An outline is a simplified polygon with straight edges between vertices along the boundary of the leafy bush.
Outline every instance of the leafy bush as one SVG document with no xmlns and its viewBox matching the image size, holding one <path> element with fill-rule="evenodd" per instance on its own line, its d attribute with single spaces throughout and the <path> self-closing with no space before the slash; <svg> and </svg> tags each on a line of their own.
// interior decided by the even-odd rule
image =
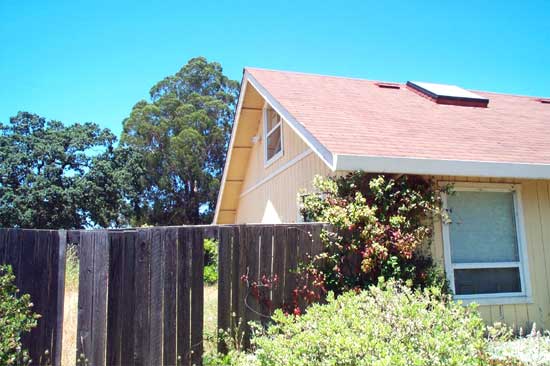
<svg viewBox="0 0 550 366">
<path fill-rule="evenodd" d="M 498 338 L 492 340 L 489 347 L 489 351 L 493 358 L 499 360 L 515 359 L 519 360 L 526 366 L 539 366 L 550 365 L 550 331 L 543 332 L 537 329 L 535 323 L 530 333 L 524 336 L 521 331 L 519 336 L 515 337 L 511 331 L 507 331 L 505 337 L 500 337 L 501 330 Z M 495 327 L 490 327 L 490 335 L 494 334 Z M 505 327 L 500 326 L 496 329 L 505 329 Z"/>
<path fill-rule="evenodd" d="M 378 283 L 379 278 L 403 280 L 409 287 L 423 287 L 438 286 L 444 293 L 447 288 L 443 273 L 434 267 L 429 256 L 422 255 L 421 248 L 425 248 L 431 239 L 432 229 L 432 217 L 442 215 L 440 193 L 430 181 L 418 176 L 399 176 L 375 175 L 362 172 L 355 172 L 342 177 L 325 178 L 317 176 L 314 181 L 315 193 L 302 195 L 302 213 L 311 220 L 330 223 L 332 228 L 331 232 L 323 231 L 324 252 L 313 259 L 306 268 L 305 274 L 311 282 L 323 291 L 332 291 L 337 295 L 350 290 L 366 289 L 371 285 Z M 302 289 L 302 295 L 310 300 L 315 291 Z"/>
<path fill-rule="evenodd" d="M 28 352 L 22 349 L 21 338 L 23 333 L 31 331 L 37 324 L 38 315 L 32 312 L 32 305 L 29 294 L 18 296 L 19 291 L 15 285 L 15 278 L 11 266 L 0 266 L 0 365 L 11 365 L 26 364 L 30 363 Z"/>
<path fill-rule="evenodd" d="M 373 286 L 364 291 L 345 293 L 336 299 L 330 293 L 325 305 L 316 304 L 309 307 L 307 313 L 301 316 L 284 315 L 280 310 L 276 312 L 274 318 L 275 323 L 265 332 L 253 339 L 256 349 L 254 353 L 256 365 L 266 366 L 301 365 L 367 365 L 371 366 L 428 365 L 477 365 L 482 365 L 481 361 L 488 343 L 484 337 L 484 323 L 473 306 L 465 307 L 446 298 L 442 302 L 440 295 L 427 290 L 421 291 L 389 283 L 382 288 Z M 254 365 L 249 359 L 247 364 Z"/>
<path fill-rule="evenodd" d="M 212 239 L 208 238 L 204 240 L 204 251 L 205 255 L 204 260 L 204 279 L 205 283 L 209 284 L 213 284 L 217 283 L 218 277 L 218 242 Z"/>
</svg>

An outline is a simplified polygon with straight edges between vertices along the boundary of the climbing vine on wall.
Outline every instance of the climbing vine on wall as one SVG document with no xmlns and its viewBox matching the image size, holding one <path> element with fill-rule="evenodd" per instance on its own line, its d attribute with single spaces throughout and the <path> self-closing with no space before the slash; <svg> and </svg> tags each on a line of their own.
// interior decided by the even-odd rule
<svg viewBox="0 0 550 366">
<path fill-rule="evenodd" d="M 420 176 L 404 175 L 396 176 L 354 172 L 341 177 L 316 177 L 314 181 L 315 193 L 302 194 L 302 214 L 311 221 L 328 222 L 332 230 L 326 230 L 321 234 L 325 250 L 303 266 L 301 275 L 305 280 L 301 288 L 297 289 L 299 295 L 309 300 L 317 300 L 313 294 L 332 291 L 337 295 L 350 290 L 361 290 L 377 284 L 380 280 L 397 279 L 412 287 L 435 287 L 446 293 L 447 288 L 442 271 L 433 265 L 428 248 L 431 242 L 434 217 L 446 217 L 441 204 L 441 191 L 450 192 L 451 186 L 438 187 L 430 180 Z"/>
</svg>

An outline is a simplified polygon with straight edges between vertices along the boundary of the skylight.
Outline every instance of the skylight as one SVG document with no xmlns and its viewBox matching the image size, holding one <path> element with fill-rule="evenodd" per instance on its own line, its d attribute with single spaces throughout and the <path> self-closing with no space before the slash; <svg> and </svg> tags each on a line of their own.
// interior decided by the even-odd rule
<svg viewBox="0 0 550 366">
<path fill-rule="evenodd" d="M 379 82 L 378 82 L 374 84 L 381 88 L 398 89 L 400 89 L 400 85 L 395 83 Z"/>
<path fill-rule="evenodd" d="M 490 100 L 479 95 L 454 85 L 438 84 L 412 81 L 408 81 L 407 86 L 420 93 L 439 104 L 455 105 L 477 107 L 487 107 Z"/>
</svg>

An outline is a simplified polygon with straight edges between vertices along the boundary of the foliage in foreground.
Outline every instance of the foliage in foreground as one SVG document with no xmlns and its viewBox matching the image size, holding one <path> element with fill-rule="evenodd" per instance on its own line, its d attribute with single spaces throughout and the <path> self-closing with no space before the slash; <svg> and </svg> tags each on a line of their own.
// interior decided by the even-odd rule
<svg viewBox="0 0 550 366">
<path fill-rule="evenodd" d="M 530 333 L 525 336 L 521 330 L 519 336 L 515 337 L 512 331 L 508 331 L 508 336 L 497 339 L 490 343 L 489 347 L 489 351 L 493 358 L 500 360 L 513 358 L 521 361 L 526 366 L 545 366 L 550 365 L 550 331 L 543 332 L 537 328 L 534 323 Z"/>
<path fill-rule="evenodd" d="M 316 304 L 309 307 L 307 313 L 299 316 L 285 315 L 280 309 L 273 317 L 274 323 L 265 331 L 259 326 L 253 341 L 254 351 L 246 353 L 233 349 L 227 355 L 209 354 L 205 356 L 205 365 L 264 366 L 304 366 L 308 365 L 331 366 L 396 366 L 406 365 L 461 366 L 479 366 L 486 365 L 512 366 L 523 365 L 517 360 L 505 357 L 499 360 L 490 358 L 488 351 L 488 340 L 485 336 L 485 326 L 474 305 L 465 307 L 440 294 L 437 289 L 416 290 L 390 282 L 358 292 L 350 291 L 336 298 L 330 293 L 326 304 Z"/>
<path fill-rule="evenodd" d="M 11 266 L 0 266 L 0 365 L 8 365 L 25 364 L 29 363 L 28 351 L 22 349 L 21 338 L 22 334 L 29 331 L 37 325 L 38 315 L 32 312 L 32 303 L 28 294 L 18 296 L 18 290 L 14 283 L 15 279 Z"/>
<path fill-rule="evenodd" d="M 204 283 L 211 285 L 217 283 L 218 277 L 218 242 L 207 237 L 204 241 Z"/>
<path fill-rule="evenodd" d="M 378 283 L 379 278 L 403 280 L 408 286 L 422 288 L 436 286 L 445 292 L 446 282 L 442 273 L 433 266 L 429 255 L 423 255 L 420 249 L 425 248 L 431 239 L 433 217 L 442 215 L 441 208 L 440 192 L 432 183 L 419 176 L 395 176 L 372 174 L 357 171 L 342 177 L 334 177 L 326 178 L 317 176 L 314 181 L 315 193 L 302 195 L 302 213 L 310 220 L 329 223 L 332 230 L 323 232 L 324 251 L 313 259 L 305 268 L 303 274 L 321 293 L 331 291 L 338 295 L 350 290 L 366 289 L 370 286 Z M 299 289 L 299 294 L 311 301 L 320 292 L 306 287 Z"/>
<path fill-rule="evenodd" d="M 404 286 L 388 284 L 385 289 L 374 287 L 356 294 L 352 292 L 344 294 L 337 299 L 329 295 L 327 305 L 313 305 L 305 315 L 298 317 L 286 316 L 278 311 L 274 317 L 275 324 L 268 329 L 267 333 L 254 339 L 257 350 L 255 354 L 259 365 L 370 365 L 374 366 L 391 365 L 479 365 L 479 356 L 485 351 L 484 324 L 474 308 L 462 306 L 451 301 L 441 301 L 428 290 L 416 292 Z"/>
</svg>

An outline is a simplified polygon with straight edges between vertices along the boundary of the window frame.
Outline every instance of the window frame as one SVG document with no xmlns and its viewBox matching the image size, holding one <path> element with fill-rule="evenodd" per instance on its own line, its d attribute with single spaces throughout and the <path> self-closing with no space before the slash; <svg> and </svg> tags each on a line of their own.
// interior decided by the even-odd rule
<svg viewBox="0 0 550 366">
<path fill-rule="evenodd" d="M 485 183 L 445 182 L 438 182 L 442 186 L 451 183 L 454 191 L 489 192 L 511 192 L 513 196 L 514 211 L 519 259 L 519 262 L 496 262 L 492 263 L 488 262 L 468 263 L 452 263 L 451 252 L 450 223 L 442 222 L 443 236 L 445 269 L 451 290 L 455 294 L 454 269 L 513 268 L 518 268 L 520 277 L 521 292 L 481 294 L 457 295 L 453 295 L 454 299 L 463 301 L 465 303 L 475 302 L 480 305 L 494 305 L 513 304 L 532 303 L 531 284 L 528 265 L 528 259 L 525 232 L 524 216 L 522 203 L 521 188 L 521 184 Z M 442 203 L 444 212 L 448 211 L 447 197 L 447 193 L 442 193 Z"/>
<path fill-rule="evenodd" d="M 264 167 L 266 168 L 282 157 L 284 152 L 283 122 L 283 119 L 280 113 L 279 113 L 272 107 L 267 103 L 265 103 L 262 111 L 263 127 L 263 134 L 264 156 Z M 280 128 L 280 136 L 281 134 L 280 143 L 281 147 L 279 152 L 274 155 L 268 159 L 268 137 L 275 132 L 275 131 Z M 267 131 L 268 121 L 268 109 L 270 109 L 279 116 L 279 121 L 271 130 Z"/>
</svg>

